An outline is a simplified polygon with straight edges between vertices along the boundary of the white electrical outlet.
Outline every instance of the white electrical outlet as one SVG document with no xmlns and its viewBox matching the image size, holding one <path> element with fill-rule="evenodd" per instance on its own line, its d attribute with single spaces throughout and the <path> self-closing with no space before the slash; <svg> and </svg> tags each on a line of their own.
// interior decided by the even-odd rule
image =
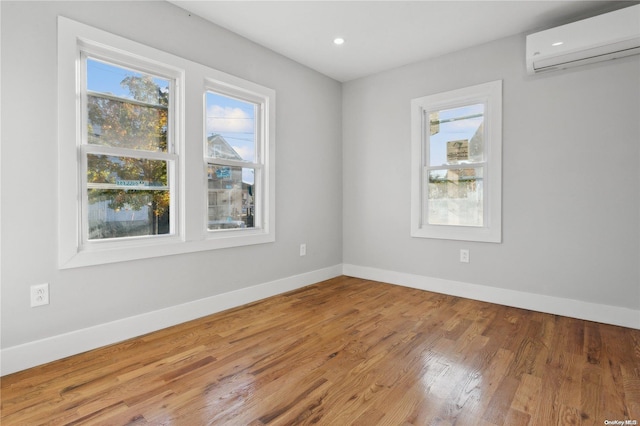
<svg viewBox="0 0 640 426">
<path fill-rule="evenodd" d="M 470 261 L 469 250 L 467 249 L 461 249 L 460 252 L 460 262 L 465 263 L 469 263 Z"/>
<path fill-rule="evenodd" d="M 306 254 L 306 244 L 302 243 L 304 244 L 300 244 L 300 248 L 299 252 L 300 256 L 305 256 Z"/>
<path fill-rule="evenodd" d="M 31 307 L 35 307 L 49 304 L 49 283 L 44 283 L 46 284 L 33 285 L 30 287 L 30 291 Z"/>
</svg>

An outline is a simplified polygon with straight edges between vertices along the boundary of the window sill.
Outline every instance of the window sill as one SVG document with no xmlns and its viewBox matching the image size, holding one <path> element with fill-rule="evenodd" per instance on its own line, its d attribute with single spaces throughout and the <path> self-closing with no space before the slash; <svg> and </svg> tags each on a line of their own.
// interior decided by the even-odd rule
<svg viewBox="0 0 640 426">
<path fill-rule="evenodd" d="M 425 238 L 480 242 L 501 243 L 501 234 L 500 230 L 484 228 L 476 228 L 460 226 L 453 226 L 449 225 L 437 226 L 433 226 L 412 229 L 411 236 L 415 238 Z"/>
<path fill-rule="evenodd" d="M 91 247 L 60 258 L 59 269 L 69 269 L 90 266 L 145 259 L 204 251 L 274 242 L 275 234 L 257 230 L 243 230 L 217 233 L 210 235 L 205 239 L 194 241 L 183 241 L 174 239 L 151 243 L 147 241 L 139 244 L 120 244 L 116 247 Z"/>
</svg>

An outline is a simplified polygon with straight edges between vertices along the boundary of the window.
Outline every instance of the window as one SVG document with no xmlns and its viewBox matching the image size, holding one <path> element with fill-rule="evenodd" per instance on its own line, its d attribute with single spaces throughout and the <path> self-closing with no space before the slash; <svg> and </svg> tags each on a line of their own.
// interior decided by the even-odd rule
<svg viewBox="0 0 640 426">
<path fill-rule="evenodd" d="M 268 88 L 59 16 L 58 32 L 59 256 L 59 267 L 68 268 L 275 241 L 274 135 L 275 121 L 275 92 Z"/>
<path fill-rule="evenodd" d="M 213 244 L 234 245 L 233 239 L 247 243 L 273 241 L 275 210 L 274 174 L 273 161 L 274 156 L 273 135 L 274 118 L 272 109 L 275 101 L 275 93 L 270 89 L 246 82 L 232 81 L 228 78 L 222 79 L 210 72 L 206 78 L 204 96 L 204 122 L 205 133 L 203 138 L 206 187 L 204 191 L 206 208 L 205 213 L 205 237 Z"/>
<path fill-rule="evenodd" d="M 412 236 L 417 237 L 492 242 L 501 242 L 501 111 L 502 81 L 496 81 L 471 87 L 419 98 L 412 100 Z"/>
<path fill-rule="evenodd" d="M 173 95 L 176 78 L 155 76 L 140 70 L 119 66 L 93 55 L 88 48 L 81 53 L 82 78 L 81 107 L 84 124 L 81 149 L 81 169 L 86 171 L 82 177 L 82 243 L 84 247 L 95 241 L 168 235 L 175 235 L 176 166 L 178 158 L 176 154 L 173 132 L 174 108 Z"/>
<path fill-rule="evenodd" d="M 263 166 L 262 161 L 261 113 L 264 99 L 246 100 L 221 92 L 224 88 L 217 87 L 213 83 L 205 95 L 206 130 L 205 147 L 205 160 L 207 168 L 207 227 L 208 231 L 242 228 L 262 228 L 262 197 L 256 191 L 260 192 Z"/>
</svg>

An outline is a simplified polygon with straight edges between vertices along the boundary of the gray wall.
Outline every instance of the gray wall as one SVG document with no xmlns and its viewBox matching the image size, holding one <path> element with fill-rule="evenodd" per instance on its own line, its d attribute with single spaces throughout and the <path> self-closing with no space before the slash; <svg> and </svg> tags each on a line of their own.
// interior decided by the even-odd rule
<svg viewBox="0 0 640 426">
<path fill-rule="evenodd" d="M 639 246 L 640 240 L 639 182 L 640 178 L 640 60 L 638 56 L 542 75 L 528 76 L 525 72 L 525 36 L 516 36 L 358 80 L 343 85 L 344 243 L 344 264 L 367 267 L 634 309 L 640 308 Z M 419 239 L 410 238 L 410 99 L 499 79 L 503 79 L 503 244 Z M 471 264 L 461 264 L 458 260 L 460 248 L 470 248 Z"/>
<path fill-rule="evenodd" d="M 2 180 L 2 347 L 5 348 L 270 281 L 340 264 L 342 260 L 341 87 L 339 83 L 188 13 L 167 2 L 2 2 Z M 275 243 L 67 270 L 57 269 L 57 221 L 56 212 L 57 134 L 56 15 L 64 16 L 275 89 L 277 98 L 276 135 L 276 187 L 277 231 Z M 50 282 L 51 305 L 39 308 L 29 308 L 29 285 Z M 301 242 L 307 243 L 307 257 L 300 257 L 298 251 Z"/>
</svg>

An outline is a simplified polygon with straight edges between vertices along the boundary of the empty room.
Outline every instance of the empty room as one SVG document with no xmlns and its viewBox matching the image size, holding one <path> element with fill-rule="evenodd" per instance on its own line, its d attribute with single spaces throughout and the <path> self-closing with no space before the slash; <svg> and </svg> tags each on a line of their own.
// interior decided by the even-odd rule
<svg viewBox="0 0 640 426">
<path fill-rule="evenodd" d="M 640 1 L 19 1 L 1 0 L 0 192 L 0 424 L 5 425 L 502 425 L 636 425 L 640 420 Z"/>
</svg>

